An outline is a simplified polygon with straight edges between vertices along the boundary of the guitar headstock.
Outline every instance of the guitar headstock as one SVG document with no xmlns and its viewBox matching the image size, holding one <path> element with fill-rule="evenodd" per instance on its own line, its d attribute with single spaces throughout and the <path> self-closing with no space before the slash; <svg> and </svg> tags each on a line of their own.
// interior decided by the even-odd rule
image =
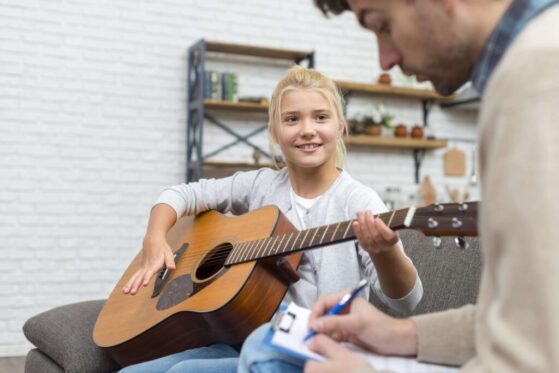
<svg viewBox="0 0 559 373">
<path fill-rule="evenodd" d="M 408 220 L 407 228 L 421 231 L 424 235 L 433 237 L 448 236 L 464 237 L 465 236 L 478 236 L 477 220 L 478 202 L 468 202 L 466 203 L 456 203 L 434 204 L 424 207 L 416 208 L 412 218 Z"/>
<path fill-rule="evenodd" d="M 478 201 L 471 201 L 473 202 L 453 203 L 448 203 L 440 204 L 442 203 L 433 204 L 420 208 L 416 208 L 415 216 L 434 216 L 447 217 L 450 215 L 457 217 L 468 218 L 472 218 L 477 219 L 478 207 Z"/>
</svg>

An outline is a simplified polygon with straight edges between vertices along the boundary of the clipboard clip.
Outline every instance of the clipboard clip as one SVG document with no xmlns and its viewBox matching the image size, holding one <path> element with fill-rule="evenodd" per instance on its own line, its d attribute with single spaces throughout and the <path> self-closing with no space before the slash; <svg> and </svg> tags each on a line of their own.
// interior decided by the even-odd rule
<svg viewBox="0 0 559 373">
<path fill-rule="evenodd" d="M 280 331 L 285 333 L 289 333 L 291 329 L 295 322 L 297 315 L 291 311 L 287 311 L 276 314 L 272 321 L 272 329 L 275 331 Z"/>
</svg>

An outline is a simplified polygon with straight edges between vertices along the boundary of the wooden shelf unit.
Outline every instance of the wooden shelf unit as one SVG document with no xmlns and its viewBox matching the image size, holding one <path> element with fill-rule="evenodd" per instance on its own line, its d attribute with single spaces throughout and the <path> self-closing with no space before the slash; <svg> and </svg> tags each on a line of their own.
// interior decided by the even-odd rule
<svg viewBox="0 0 559 373">
<path fill-rule="evenodd" d="M 339 89 L 345 92 L 349 92 L 349 91 L 389 96 L 393 96 L 425 100 L 446 101 L 451 100 L 455 97 L 454 95 L 448 96 L 442 96 L 432 90 L 426 89 L 421 89 L 405 87 L 396 87 L 391 85 L 342 81 L 337 81 L 335 82 Z"/>
<path fill-rule="evenodd" d="M 442 96 L 433 90 L 429 89 L 422 89 L 406 87 L 398 87 L 386 84 L 354 82 L 346 81 L 336 81 L 337 86 L 343 93 L 347 104 L 352 94 L 357 93 L 372 95 L 379 95 L 420 101 L 422 110 L 424 127 L 428 127 L 428 118 L 431 106 L 435 103 L 439 103 L 455 99 L 456 95 Z M 426 151 L 439 148 L 446 147 L 446 141 L 438 140 L 420 140 L 408 138 L 396 138 L 364 136 L 349 136 L 346 140 L 347 145 L 380 147 L 405 148 L 412 149 L 415 169 L 415 182 L 419 183 L 420 176 L 419 171 Z"/>
<path fill-rule="evenodd" d="M 429 139 L 399 138 L 395 137 L 373 136 L 366 135 L 350 135 L 345 137 L 345 143 L 349 145 L 379 147 L 401 148 L 420 149 L 435 149 L 447 147 L 447 141 L 443 140 Z"/>
<path fill-rule="evenodd" d="M 225 177 L 233 175 L 236 171 L 246 171 L 258 169 L 264 167 L 274 168 L 273 164 L 267 163 L 258 163 L 260 164 L 241 162 L 231 162 L 209 161 L 204 161 L 203 165 L 204 173 L 204 177 L 211 178 L 218 178 Z"/>
<path fill-rule="evenodd" d="M 210 109 L 219 110 L 244 111 L 245 112 L 268 112 L 268 104 L 255 103 L 251 102 L 241 102 L 243 101 L 236 102 L 213 100 L 204 100 L 204 104 L 206 108 Z"/>
<path fill-rule="evenodd" d="M 218 52 L 248 56 L 269 58 L 273 58 L 297 61 L 305 59 L 312 55 L 314 51 L 305 51 L 275 48 L 271 48 L 259 46 L 244 45 L 231 43 L 226 43 L 214 41 L 206 41 L 206 50 L 212 52 Z"/>
<path fill-rule="evenodd" d="M 234 168 L 239 168 L 258 169 L 263 167 L 267 167 L 274 168 L 273 164 L 267 163 L 259 163 L 259 164 L 243 162 L 236 162 L 214 161 L 205 161 L 204 166 L 212 167 L 217 168 L 225 167 Z"/>
</svg>

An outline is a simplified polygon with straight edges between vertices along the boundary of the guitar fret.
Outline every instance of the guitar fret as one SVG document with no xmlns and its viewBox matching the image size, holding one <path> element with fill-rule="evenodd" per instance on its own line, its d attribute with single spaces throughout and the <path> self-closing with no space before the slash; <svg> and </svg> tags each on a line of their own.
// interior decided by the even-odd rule
<svg viewBox="0 0 559 373">
<path fill-rule="evenodd" d="M 347 222 L 347 226 L 343 236 L 343 238 L 347 238 L 347 235 L 350 228 L 352 226 L 353 220 L 351 220 Z"/>
<path fill-rule="evenodd" d="M 314 246 L 314 240 L 320 228 L 320 227 L 314 229 L 315 232 L 311 239 L 311 245 Z"/>
<path fill-rule="evenodd" d="M 335 236 L 339 227 L 341 223 L 340 221 L 336 226 L 336 228 L 335 228 L 331 238 L 331 241 L 334 241 Z"/>
<path fill-rule="evenodd" d="M 301 240 L 300 248 L 302 249 L 306 247 L 307 247 L 309 246 L 305 246 L 304 242 L 310 231 L 309 229 L 308 229 L 304 231 L 305 233 L 305 234 L 302 241 Z"/>
<path fill-rule="evenodd" d="M 236 262 L 237 258 L 240 254 L 242 251 L 242 249 L 241 248 L 247 243 L 243 242 L 239 247 L 235 249 L 234 253 L 231 258 L 231 262 L 234 263 Z"/>
<path fill-rule="evenodd" d="M 288 240 L 286 242 L 284 246 L 284 248 L 281 248 L 281 252 L 283 253 L 287 251 L 289 247 L 289 243 L 292 237 L 294 236 L 292 232 L 285 235 L 289 236 L 288 237 Z M 280 249 L 278 246 L 278 250 L 277 249 L 276 254 L 279 249 Z"/>
<path fill-rule="evenodd" d="M 275 246 L 275 250 L 274 250 L 273 254 L 276 254 L 283 241 L 287 235 L 288 234 L 282 234 L 281 237 L 282 237 L 279 243 Z"/>
<path fill-rule="evenodd" d="M 240 259 L 241 254 L 242 256 L 243 251 L 248 250 L 246 249 L 250 246 L 250 242 L 244 242 L 239 248 L 236 252 L 232 259 L 232 260 L 233 263 L 237 263 Z"/>
<path fill-rule="evenodd" d="M 388 227 L 390 228 L 391 225 L 390 225 L 396 213 L 396 210 L 394 210 L 391 215 L 389 220 L 387 224 Z"/>
<path fill-rule="evenodd" d="M 276 241 L 277 243 L 278 236 L 275 236 L 267 239 L 268 243 L 265 246 L 263 251 L 262 252 L 261 256 L 259 256 L 259 258 L 263 256 L 263 257 L 268 256 L 269 252 L 268 251 L 268 247 L 272 247 L 273 248 L 275 244 Z"/>
<path fill-rule="evenodd" d="M 258 251 L 257 249 L 256 253 L 253 258 L 258 258 L 260 254 L 261 249 L 265 246 L 266 246 L 268 242 L 266 241 L 269 239 L 263 239 L 262 238 L 261 243 L 258 247 Z"/>
<path fill-rule="evenodd" d="M 255 251 L 257 251 L 258 250 L 260 245 L 263 244 L 262 240 L 258 240 L 256 241 L 252 241 L 250 252 L 247 251 L 246 256 L 247 257 L 243 258 L 243 261 L 247 261 L 245 260 L 250 257 L 251 258 L 255 256 Z"/>
<path fill-rule="evenodd" d="M 319 244 L 322 244 L 323 241 L 326 233 L 328 229 L 328 226 L 325 226 L 325 228 L 324 233 L 323 233 L 320 241 Z"/>
<path fill-rule="evenodd" d="M 297 248 L 301 248 L 299 246 L 301 245 L 297 244 L 297 242 L 301 233 L 302 233 L 302 231 L 298 231 L 297 237 L 296 237 L 294 241 L 293 246 Z"/>
<path fill-rule="evenodd" d="M 235 263 L 235 257 L 240 254 L 238 253 L 241 251 L 241 247 L 246 243 L 242 242 L 238 246 L 233 249 L 233 253 L 232 253 L 230 258 L 229 259 L 229 264 L 231 264 Z"/>
<path fill-rule="evenodd" d="M 261 251 L 264 252 L 263 250 L 269 243 L 269 238 L 265 239 L 262 239 L 262 243 L 259 247 L 253 259 L 257 259 L 260 257 L 261 253 Z"/>
</svg>

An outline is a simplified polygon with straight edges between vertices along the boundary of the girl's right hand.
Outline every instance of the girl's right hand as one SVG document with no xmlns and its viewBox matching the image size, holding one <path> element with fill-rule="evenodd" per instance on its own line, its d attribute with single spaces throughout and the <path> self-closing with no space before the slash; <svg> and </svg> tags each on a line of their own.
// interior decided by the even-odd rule
<svg viewBox="0 0 559 373">
<path fill-rule="evenodd" d="M 136 294 L 140 286 L 147 286 L 152 276 L 163 268 L 164 266 L 170 270 L 175 269 L 175 265 L 174 256 L 172 250 L 164 236 L 160 237 L 150 237 L 146 235 L 143 245 L 141 264 L 139 268 L 130 278 L 123 288 L 123 293 L 132 295 Z"/>
</svg>

